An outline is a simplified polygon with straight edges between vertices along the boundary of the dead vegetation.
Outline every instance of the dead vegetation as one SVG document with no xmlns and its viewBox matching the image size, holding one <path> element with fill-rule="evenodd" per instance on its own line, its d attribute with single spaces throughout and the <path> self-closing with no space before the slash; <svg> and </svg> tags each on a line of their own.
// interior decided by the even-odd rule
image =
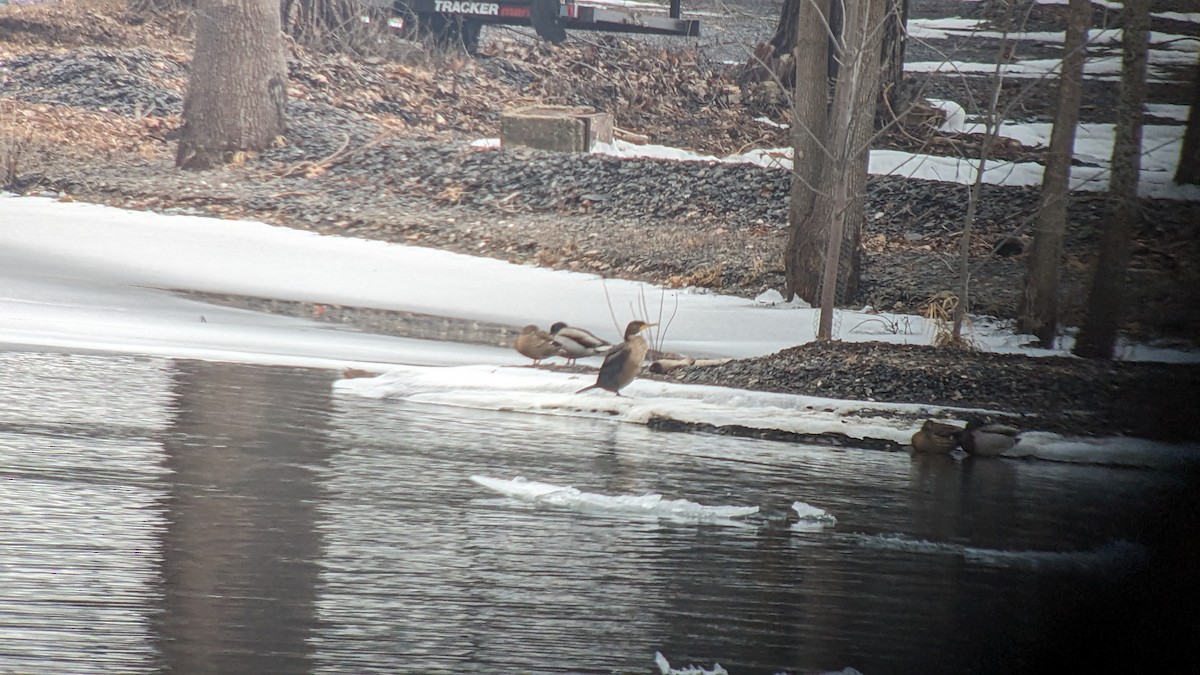
<svg viewBox="0 0 1200 675">
<path fill-rule="evenodd" d="M 787 97 L 763 94 L 760 87 L 738 84 L 739 66 L 711 63 L 696 49 L 667 49 L 640 41 L 607 36 L 555 46 L 538 42 L 503 39 L 489 41 L 477 59 L 458 51 L 437 49 L 375 33 L 376 56 L 309 50 L 295 42 L 289 42 L 289 97 L 323 103 L 391 123 L 400 133 L 424 138 L 448 135 L 496 136 L 502 111 L 521 105 L 538 104 L 585 106 L 612 113 L 621 132 L 648 142 L 675 146 L 720 156 L 759 147 L 787 147 L 790 143 Z M 113 49 L 148 48 L 186 63 L 190 52 L 190 33 L 179 17 L 187 13 L 181 8 L 166 12 L 158 3 L 136 3 L 133 10 L 120 0 L 95 3 L 69 2 L 0 9 L 0 28 L 8 29 L 0 45 L 0 56 L 41 50 L 97 46 Z M 893 128 L 882 141 L 889 147 L 958 156 L 977 152 L 978 135 L 942 133 L 930 117 L 905 113 L 902 125 Z M 1017 145 L 997 153 L 1003 159 L 1028 159 L 1038 151 Z M 157 83 L 182 95 L 185 82 L 174 80 Z"/>
</svg>

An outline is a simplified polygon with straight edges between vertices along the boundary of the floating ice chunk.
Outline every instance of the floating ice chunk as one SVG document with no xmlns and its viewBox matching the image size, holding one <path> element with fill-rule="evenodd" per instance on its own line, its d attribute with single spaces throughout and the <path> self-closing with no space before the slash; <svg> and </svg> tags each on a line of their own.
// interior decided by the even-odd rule
<svg viewBox="0 0 1200 675">
<path fill-rule="evenodd" d="M 715 662 L 711 670 L 692 665 L 677 669 L 671 667 L 669 661 L 659 652 L 655 652 L 655 661 L 659 668 L 662 675 L 728 675 L 728 671 Z"/>
<path fill-rule="evenodd" d="M 799 518 L 799 522 L 793 525 L 793 529 L 808 530 L 820 529 L 835 525 L 837 521 L 833 515 L 824 510 L 801 501 L 795 501 L 791 506 L 792 510 L 796 512 Z"/>
<path fill-rule="evenodd" d="M 581 491 L 571 486 L 562 486 L 534 481 L 519 477 L 509 480 L 473 475 L 470 480 L 486 488 L 507 496 L 536 504 L 586 512 L 664 518 L 675 521 L 697 523 L 726 523 L 732 519 L 754 514 L 760 510 L 757 506 L 711 506 L 681 499 L 676 500 L 664 499 L 661 494 L 629 495 L 612 496 Z"/>
</svg>

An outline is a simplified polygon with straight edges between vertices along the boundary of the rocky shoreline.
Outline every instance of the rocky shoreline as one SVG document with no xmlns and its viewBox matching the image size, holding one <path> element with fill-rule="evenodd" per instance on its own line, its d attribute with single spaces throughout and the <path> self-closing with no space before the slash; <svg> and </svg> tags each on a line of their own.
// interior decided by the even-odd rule
<svg viewBox="0 0 1200 675">
<path fill-rule="evenodd" d="M 474 147 L 469 141 L 494 134 L 499 107 L 518 92 L 551 91 L 546 76 L 581 79 L 571 86 L 609 91 L 619 107 L 626 90 L 586 80 L 580 63 L 606 69 L 613 61 L 643 68 L 649 53 L 635 43 L 615 42 L 597 52 L 525 46 L 496 47 L 476 63 L 433 60 L 412 67 L 303 54 L 293 61 L 288 143 L 240 166 L 196 174 L 174 171 L 170 130 L 175 128 L 187 53 L 156 32 L 154 40 L 138 41 L 114 27 L 105 44 L 49 48 L 24 34 L 0 47 L 0 111 L 12 110 L 31 140 L 10 190 L 166 212 L 255 219 L 329 235 L 371 238 L 617 277 L 750 296 L 781 287 L 788 176 L 784 171 L 747 165 L 639 160 Z M 1167 440 L 1200 439 L 1180 403 L 1200 395 L 1200 366 L 1088 362 L 881 345 L 837 343 L 801 346 L 773 356 L 675 372 L 668 379 L 830 397 L 984 408 L 1020 417 L 1029 427 L 1077 434 L 1125 433 Z M 912 313 L 933 295 L 956 286 L 952 261 L 961 233 L 966 188 L 947 183 L 875 176 L 868 185 L 864 277 L 854 306 L 870 305 L 884 312 Z M 1143 199 L 1144 218 L 1136 237 L 1125 334 L 1147 340 L 1190 340 L 1200 333 L 1200 204 Z M 988 187 L 983 194 L 973 241 L 973 312 L 1013 317 L 1025 264 L 1023 255 L 994 255 L 998 241 L 1026 238 L 1038 195 L 1035 189 Z M 704 119 L 687 128 L 687 115 L 671 120 L 646 114 L 643 129 L 711 153 L 779 135 L 733 101 L 692 91 L 661 106 L 672 113 L 703 108 Z M 364 308 L 269 307 L 271 300 L 227 298 L 227 302 L 417 337 L 506 343 L 517 327 L 464 325 L 451 320 Z M 1083 193 L 1072 195 L 1062 292 L 1065 323 L 1076 325 L 1105 204 L 1102 195 Z M 707 87 L 722 82 L 719 68 L 683 54 L 678 69 L 698 68 Z M 681 86 L 674 75 L 650 72 L 669 92 Z M 404 92 L 422 101 L 405 104 Z"/>
</svg>

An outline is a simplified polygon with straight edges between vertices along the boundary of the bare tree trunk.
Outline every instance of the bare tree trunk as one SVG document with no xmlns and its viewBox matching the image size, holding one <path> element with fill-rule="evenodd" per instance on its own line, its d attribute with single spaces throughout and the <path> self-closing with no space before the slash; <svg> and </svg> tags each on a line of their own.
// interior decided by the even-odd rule
<svg viewBox="0 0 1200 675">
<path fill-rule="evenodd" d="M 970 307 L 970 246 L 973 234 L 973 225 L 983 186 L 983 177 L 992 146 L 999 134 L 1001 121 L 998 110 L 1000 93 L 1003 86 L 1003 64 L 1010 45 L 1008 34 L 1013 12 L 1013 3 L 1006 3 L 1004 7 L 1003 32 L 997 53 L 991 93 L 985 115 L 985 135 L 980 147 L 979 162 L 972 185 L 968 191 L 968 201 L 963 228 L 960 238 L 959 261 L 959 280 L 958 301 L 953 308 L 951 337 L 957 342 L 961 340 L 964 321 Z"/>
<path fill-rule="evenodd" d="M 184 124 L 176 158 L 176 166 L 186 169 L 204 169 L 236 160 L 241 152 L 263 150 L 284 133 L 286 124 L 286 66 L 278 0 L 197 0 L 195 51 L 190 69 L 188 89 L 183 112 Z"/>
<path fill-rule="evenodd" d="M 839 58 L 840 62 L 831 118 L 833 170 L 823 172 L 821 184 L 823 191 L 816 199 L 831 201 L 831 214 L 821 286 L 818 340 L 832 340 L 833 309 L 840 292 L 843 299 L 850 284 L 857 285 L 857 256 L 852 253 L 843 260 L 842 251 L 846 244 L 857 250 L 863 217 L 859 196 L 865 186 L 867 150 L 874 122 L 873 106 L 878 90 L 878 68 L 884 10 L 888 0 L 865 0 L 846 4 Z M 839 288 L 839 279 L 846 282 Z"/>
<path fill-rule="evenodd" d="M 909 6 L 908 0 L 887 0 L 887 7 L 881 51 L 881 61 L 880 96 L 876 114 L 876 127 L 881 128 L 892 121 L 892 113 L 897 114 L 907 108 L 910 102 L 908 93 L 902 85 L 907 36 L 906 28 Z"/>
<path fill-rule="evenodd" d="M 1200 64 L 1198 64 L 1193 85 L 1193 95 L 1187 125 L 1182 144 L 1179 162 L 1174 180 L 1178 184 L 1200 184 Z"/>
<path fill-rule="evenodd" d="M 1101 238 L 1099 256 L 1087 302 L 1087 312 L 1074 349 L 1076 355 L 1091 358 L 1111 359 L 1117 338 L 1125 279 L 1129 258 L 1129 241 L 1139 214 L 1137 191 L 1140 171 L 1143 108 L 1145 100 L 1150 0 L 1126 0 L 1123 10 L 1124 46 L 1120 92 L 1108 195 L 1109 211 Z"/>
<path fill-rule="evenodd" d="M 1017 319 L 1018 332 L 1037 336 L 1042 347 L 1051 348 L 1057 334 L 1058 312 L 1058 291 L 1069 196 L 1069 178 L 1082 93 L 1082 82 L 1088 29 L 1091 22 L 1092 10 L 1089 0 L 1069 0 L 1062 69 L 1059 80 L 1058 102 L 1045 169 L 1028 270 Z"/>
<path fill-rule="evenodd" d="M 823 34 L 830 54 L 836 51 L 833 35 L 840 35 L 844 0 L 833 2 L 829 0 L 783 0 L 779 21 L 769 42 L 759 44 L 742 71 L 741 81 L 777 80 L 785 90 L 794 89 L 793 76 L 799 72 L 793 63 L 794 50 L 807 32 L 818 31 Z M 908 14 L 909 0 L 888 0 L 888 11 L 883 48 L 880 53 L 881 80 L 880 101 L 882 109 L 882 96 L 888 96 L 894 110 L 899 110 L 903 104 L 903 96 L 896 100 L 889 97 L 899 95 L 902 78 L 906 36 L 905 27 Z M 807 21 L 801 15 L 810 12 L 813 2 L 819 5 L 826 20 L 818 23 Z M 827 59 L 827 75 L 830 82 L 837 77 L 837 62 L 833 59 Z M 808 14 L 814 21 L 816 15 Z"/>
<path fill-rule="evenodd" d="M 797 5 L 796 20 L 800 27 L 794 49 L 796 80 L 792 126 L 793 144 L 793 173 L 790 192 L 789 219 L 790 226 L 785 258 L 786 297 L 789 301 L 797 295 L 815 305 L 817 301 L 822 249 L 825 239 L 824 220 L 813 213 L 820 178 L 830 159 L 826 143 L 829 109 L 827 72 L 829 56 L 824 14 L 828 9 L 828 0 L 816 0 Z"/>
</svg>

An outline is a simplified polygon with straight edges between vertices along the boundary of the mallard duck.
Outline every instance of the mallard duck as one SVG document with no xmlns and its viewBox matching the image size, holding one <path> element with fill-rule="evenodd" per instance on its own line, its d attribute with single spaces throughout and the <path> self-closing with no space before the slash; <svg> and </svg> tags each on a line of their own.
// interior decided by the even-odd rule
<svg viewBox="0 0 1200 675">
<path fill-rule="evenodd" d="M 919 431 L 913 434 L 911 441 L 912 448 L 916 452 L 934 454 L 947 454 L 953 451 L 957 445 L 959 433 L 962 431 L 959 427 L 930 420 L 926 420 Z"/>
<path fill-rule="evenodd" d="M 524 327 L 514 342 L 515 349 L 524 356 L 533 359 L 534 365 L 538 365 L 541 360 L 563 354 L 562 349 L 549 333 L 541 330 L 535 325 L 531 324 Z"/>
<path fill-rule="evenodd" d="M 607 352 L 595 384 L 581 389 L 576 393 L 581 393 L 598 388 L 604 389 L 619 395 L 619 391 L 633 381 L 641 371 L 644 359 L 649 349 L 649 345 L 639 333 L 656 325 L 635 319 L 628 324 L 624 334 L 624 341 Z"/>
<path fill-rule="evenodd" d="M 993 457 L 998 456 L 1015 446 L 1018 429 L 1008 426 L 994 423 L 989 424 L 978 418 L 972 418 L 967 421 L 967 426 L 960 432 L 959 442 L 965 452 L 973 456 L 982 457 Z"/>
<path fill-rule="evenodd" d="M 557 322 L 551 326 L 550 333 L 554 340 L 562 349 L 568 361 L 568 365 L 572 365 L 579 358 L 584 358 L 603 353 L 612 348 L 611 343 L 600 338 L 585 329 L 570 326 L 564 322 Z"/>
</svg>

